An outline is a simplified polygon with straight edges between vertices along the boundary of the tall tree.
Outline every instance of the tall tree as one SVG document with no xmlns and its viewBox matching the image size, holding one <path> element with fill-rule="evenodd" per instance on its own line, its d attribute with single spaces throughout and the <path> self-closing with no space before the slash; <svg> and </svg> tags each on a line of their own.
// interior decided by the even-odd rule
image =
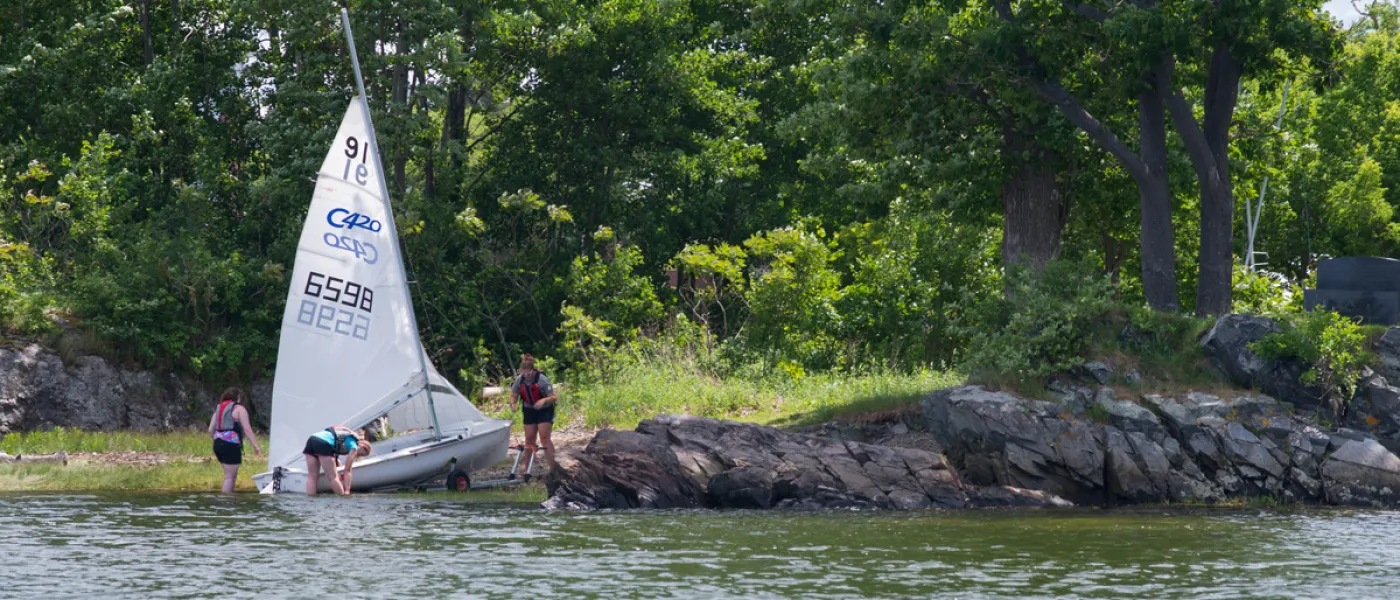
<svg viewBox="0 0 1400 600">
<path fill-rule="evenodd" d="M 1212 2 L 1171 2 L 1144 6 L 1160 12 L 1174 43 L 1164 69 L 1158 73 L 1169 112 L 1195 169 L 1200 195 L 1200 222 L 1199 273 L 1196 297 L 1197 314 L 1224 314 L 1231 309 L 1233 254 L 1234 187 L 1231 176 L 1230 139 L 1242 77 L 1263 78 L 1276 76 L 1291 67 L 1326 66 L 1338 48 L 1332 21 L 1321 12 L 1321 0 L 1219 0 Z M 1199 101 L 1201 118 L 1197 120 L 1198 104 L 1189 100 L 1184 88 L 1201 90 Z"/>
<path fill-rule="evenodd" d="M 1145 298 L 1154 309 L 1171 312 L 1180 309 L 1176 288 L 1175 247 L 1171 216 L 1172 199 L 1167 170 L 1167 145 L 1161 72 L 1171 67 L 1167 58 L 1120 53 L 1094 24 L 1106 22 L 1110 14 L 1097 8 L 1065 2 L 1019 2 L 1015 8 L 1009 0 L 993 0 L 990 7 L 1002 26 L 994 27 L 992 36 L 981 39 L 988 55 L 999 56 L 1018 73 L 1025 85 L 1058 110 L 1112 156 L 1137 184 L 1140 200 L 1142 281 Z M 1100 117 L 1095 115 L 1065 82 L 1065 76 L 1087 79 L 1102 91 L 1124 90 L 1121 103 L 1136 103 L 1138 150 L 1134 150 Z M 1099 43 L 1096 48 L 1075 48 L 1075 40 L 1093 39 Z M 1088 16 L 1088 27 L 1079 17 Z M 1120 82 L 1112 82 L 1116 70 Z"/>
</svg>

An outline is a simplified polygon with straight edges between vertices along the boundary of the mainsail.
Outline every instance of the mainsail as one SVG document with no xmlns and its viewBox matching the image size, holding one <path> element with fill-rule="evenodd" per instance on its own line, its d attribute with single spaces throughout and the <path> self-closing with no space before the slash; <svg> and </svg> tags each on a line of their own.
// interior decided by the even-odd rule
<svg viewBox="0 0 1400 600">
<path fill-rule="evenodd" d="M 398 430 L 435 426 L 435 416 L 458 421 L 481 421 L 482 415 L 427 362 L 415 325 L 400 261 L 398 238 L 385 200 L 380 196 L 382 172 L 360 98 L 351 101 L 332 145 L 322 165 L 297 250 L 282 325 L 273 394 L 269 455 L 269 467 L 290 466 L 301 459 L 301 450 L 309 435 L 337 423 L 357 428 L 392 408 L 391 423 Z M 436 416 L 426 401 L 427 381 L 431 379 Z"/>
</svg>

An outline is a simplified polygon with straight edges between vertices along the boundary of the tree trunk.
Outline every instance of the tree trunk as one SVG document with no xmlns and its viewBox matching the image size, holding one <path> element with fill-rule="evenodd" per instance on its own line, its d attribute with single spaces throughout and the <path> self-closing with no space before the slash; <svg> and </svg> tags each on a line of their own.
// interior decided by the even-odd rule
<svg viewBox="0 0 1400 600">
<path fill-rule="evenodd" d="M 1056 79 L 1047 75 L 1024 46 L 1015 46 L 1013 51 L 1029 76 L 1026 80 L 1033 91 L 1057 107 L 1064 116 L 1114 157 L 1133 178 L 1139 189 L 1141 210 L 1141 254 L 1144 294 L 1150 306 L 1157 311 L 1174 312 L 1179 310 L 1175 276 L 1174 236 L 1171 220 L 1171 197 L 1166 165 L 1164 90 L 1159 79 L 1162 70 L 1171 68 L 1171 56 L 1164 57 L 1161 63 L 1143 72 L 1145 91 L 1139 97 L 1139 131 L 1140 153 L 1135 152 L 1105 124 L 1089 113 L 1073 94 Z M 1000 18 L 1008 23 L 1018 22 L 1008 0 L 998 0 L 991 5 Z M 1094 13 L 1087 5 L 1084 10 Z"/>
<path fill-rule="evenodd" d="M 1200 196 L 1199 211 L 1201 236 L 1198 257 L 1199 272 L 1196 299 L 1196 313 L 1203 316 L 1225 314 L 1231 310 L 1233 258 L 1232 251 L 1234 203 L 1228 153 L 1228 134 L 1236 105 L 1241 66 L 1229 48 L 1221 44 L 1216 46 L 1211 59 L 1204 99 L 1204 124 L 1197 122 L 1192 107 L 1181 92 L 1170 87 L 1171 68 L 1163 72 L 1163 96 L 1170 109 L 1174 123 L 1191 159 L 1198 181 Z"/>
<path fill-rule="evenodd" d="M 391 93 L 392 104 L 390 110 L 395 114 L 408 110 L 407 101 L 409 82 L 407 63 L 403 62 L 407 53 L 407 46 L 401 39 L 396 42 L 398 64 L 394 65 Z M 393 158 L 393 167 L 396 187 L 401 195 L 406 189 L 406 152 L 401 151 Z"/>
<path fill-rule="evenodd" d="M 1200 269 L 1197 291 L 1197 315 L 1220 315 L 1228 313 L 1232 308 L 1233 274 L 1233 257 L 1232 253 L 1234 200 L 1229 158 L 1229 131 L 1238 99 L 1238 87 L 1243 68 L 1228 47 L 1220 43 L 1214 50 L 1207 85 L 1207 112 L 1204 116 L 1204 133 L 1214 162 L 1208 189 L 1203 185 L 1200 209 L 1202 239 L 1198 258 Z"/>
<path fill-rule="evenodd" d="M 149 8 L 150 0 L 140 0 L 140 18 L 144 48 L 144 65 L 148 67 L 153 63 L 154 56 L 150 25 L 150 12 Z"/>
<path fill-rule="evenodd" d="M 1047 160 L 1049 152 L 1010 126 L 1004 129 L 1004 155 L 1012 169 L 1011 177 L 1002 188 L 1004 211 L 1003 236 L 1003 262 L 1005 266 L 1022 265 L 1038 271 L 1049 261 L 1058 257 L 1063 233 L 1068 214 L 1068 204 L 1061 195 L 1054 171 Z M 1030 159 L 1021 158 L 1028 152 Z"/>
<path fill-rule="evenodd" d="M 1174 232 L 1171 215 L 1171 196 L 1167 171 L 1166 118 L 1162 95 L 1155 84 L 1155 71 L 1146 75 L 1149 84 L 1139 96 L 1139 135 L 1140 149 L 1145 172 L 1136 177 L 1140 195 L 1140 247 L 1144 296 L 1151 307 L 1159 311 L 1176 312 L 1180 309 L 1176 284 Z"/>
</svg>

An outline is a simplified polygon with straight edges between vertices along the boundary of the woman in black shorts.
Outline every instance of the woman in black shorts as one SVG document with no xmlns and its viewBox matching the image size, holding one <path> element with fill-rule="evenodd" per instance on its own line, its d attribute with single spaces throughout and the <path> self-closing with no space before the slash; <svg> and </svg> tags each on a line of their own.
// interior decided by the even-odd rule
<svg viewBox="0 0 1400 600">
<path fill-rule="evenodd" d="M 533 455 L 537 436 L 541 447 L 545 450 L 547 460 L 552 467 L 554 463 L 554 448 L 551 438 L 552 424 L 554 420 L 557 397 L 550 381 L 544 374 L 534 368 L 534 358 L 529 354 L 524 354 L 518 373 L 511 385 L 511 410 L 514 411 L 517 400 L 521 404 L 525 435 L 526 452 Z M 521 456 L 522 461 L 528 461 L 531 456 Z"/>
<path fill-rule="evenodd" d="M 245 439 L 252 444 L 256 454 L 260 455 L 261 451 L 251 428 L 247 411 L 242 404 L 244 400 L 243 392 L 237 388 L 228 388 L 222 393 L 219 404 L 211 417 L 208 431 L 213 439 L 213 451 L 217 460 L 221 463 L 224 473 L 222 492 L 229 493 L 233 492 L 242 456 L 242 444 Z"/>
</svg>

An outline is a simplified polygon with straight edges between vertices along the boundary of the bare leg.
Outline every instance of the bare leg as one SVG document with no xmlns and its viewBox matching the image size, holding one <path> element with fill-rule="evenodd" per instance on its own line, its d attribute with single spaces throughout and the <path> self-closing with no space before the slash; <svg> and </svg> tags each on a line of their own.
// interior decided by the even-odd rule
<svg viewBox="0 0 1400 600">
<path fill-rule="evenodd" d="M 222 493 L 233 493 L 240 465 L 221 464 L 224 474 L 224 478 L 222 488 Z"/>
<path fill-rule="evenodd" d="M 535 448 L 538 429 L 539 425 L 535 424 L 524 425 L 525 445 L 525 449 L 521 459 L 523 464 L 528 469 L 529 465 L 534 453 L 533 448 Z"/>
<path fill-rule="evenodd" d="M 305 457 L 307 466 L 307 472 L 306 495 L 313 496 L 317 494 L 317 480 L 320 474 L 320 461 L 318 457 L 306 453 Z"/>
<path fill-rule="evenodd" d="M 337 495 L 348 495 L 348 490 L 345 489 L 341 481 L 339 472 L 334 457 L 322 457 L 322 464 L 333 492 Z"/>
<path fill-rule="evenodd" d="M 544 422 L 537 425 L 540 442 L 540 446 L 544 449 L 549 466 L 552 470 L 555 466 L 554 457 L 554 447 L 551 439 L 552 423 Z"/>
</svg>

